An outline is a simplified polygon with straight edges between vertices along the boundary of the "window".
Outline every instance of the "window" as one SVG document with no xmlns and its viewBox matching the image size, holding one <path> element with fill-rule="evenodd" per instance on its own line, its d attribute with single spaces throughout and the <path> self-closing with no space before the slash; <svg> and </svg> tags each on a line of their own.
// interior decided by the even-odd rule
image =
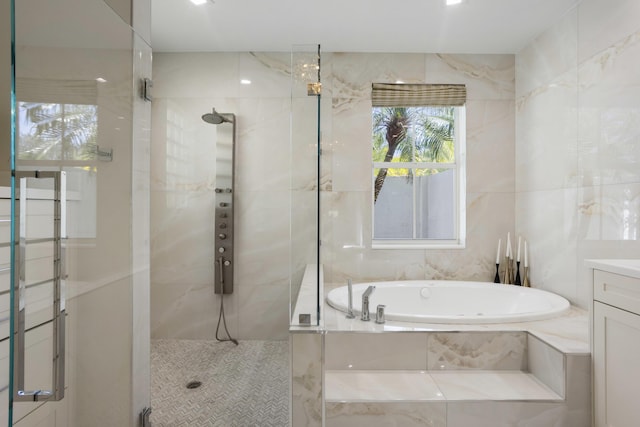
<svg viewBox="0 0 640 427">
<path fill-rule="evenodd" d="M 373 238 L 373 248 L 425 248 L 464 247 L 465 241 L 465 107 L 466 89 L 461 85 L 374 84 L 372 96 L 372 148 Z"/>
<path fill-rule="evenodd" d="M 97 179 L 98 128 L 97 81 L 88 80 L 55 80 L 22 78 L 16 80 L 17 112 L 16 149 L 17 167 L 22 170 L 66 170 L 67 204 L 67 233 L 69 238 L 95 238 L 96 232 L 97 202 L 96 204 Z"/>
</svg>

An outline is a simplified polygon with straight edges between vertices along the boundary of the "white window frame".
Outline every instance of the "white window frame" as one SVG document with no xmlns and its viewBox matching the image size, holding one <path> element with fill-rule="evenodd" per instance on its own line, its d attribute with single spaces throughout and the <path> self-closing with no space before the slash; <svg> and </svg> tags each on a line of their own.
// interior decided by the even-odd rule
<svg viewBox="0 0 640 427">
<path fill-rule="evenodd" d="M 373 195 L 375 180 L 374 169 L 389 167 L 391 162 L 372 162 L 372 192 L 371 227 L 372 249 L 463 249 L 466 245 L 466 113 L 465 106 L 454 107 L 454 153 L 455 163 L 411 162 L 402 163 L 396 162 L 391 163 L 393 168 L 415 168 L 452 169 L 456 170 L 454 181 L 454 185 L 456 193 L 454 197 L 455 227 L 455 237 L 451 239 L 378 239 L 373 238 L 375 219 L 375 213 Z M 414 185 L 413 210 L 414 223 L 416 218 L 415 193 Z"/>
</svg>

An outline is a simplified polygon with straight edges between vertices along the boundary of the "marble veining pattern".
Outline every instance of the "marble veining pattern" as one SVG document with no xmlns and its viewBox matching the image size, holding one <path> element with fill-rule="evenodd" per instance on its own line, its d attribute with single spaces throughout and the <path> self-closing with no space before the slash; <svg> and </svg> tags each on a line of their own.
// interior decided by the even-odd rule
<svg viewBox="0 0 640 427">
<path fill-rule="evenodd" d="M 326 402 L 326 427 L 386 427 L 391 426 L 414 427 L 447 427 L 446 403 L 403 403 L 395 402 L 391 403 L 369 402 L 354 403 Z"/>
<path fill-rule="evenodd" d="M 473 334 L 454 332 L 450 333 L 437 333 L 429 334 L 428 338 L 427 353 L 428 369 L 435 370 L 464 369 L 487 369 L 520 370 L 526 369 L 526 334 L 518 332 L 508 333 L 477 333 Z"/>
<path fill-rule="evenodd" d="M 589 274 L 583 260 L 590 257 L 607 258 L 628 257 L 640 249 L 637 219 L 640 215 L 638 162 L 640 158 L 637 141 L 640 134 L 637 60 L 640 47 L 640 9 L 637 2 L 629 0 L 585 0 L 516 55 L 516 89 L 517 111 L 516 162 L 517 172 L 516 221 L 519 232 L 528 236 L 547 236 L 543 239 L 529 238 L 532 256 L 531 277 L 534 285 L 563 295 L 582 308 L 590 303 Z"/>
</svg>

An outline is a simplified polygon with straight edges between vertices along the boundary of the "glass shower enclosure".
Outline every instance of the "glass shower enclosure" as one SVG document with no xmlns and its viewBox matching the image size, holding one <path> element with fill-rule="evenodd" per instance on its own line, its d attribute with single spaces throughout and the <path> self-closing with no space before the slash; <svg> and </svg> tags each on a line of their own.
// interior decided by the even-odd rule
<svg viewBox="0 0 640 427">
<path fill-rule="evenodd" d="M 0 106 L 0 310 L 0 426 L 137 426 L 141 410 L 149 405 L 148 368 L 148 318 L 148 216 L 148 136 L 150 104 L 140 96 L 144 72 L 150 78 L 151 48 L 131 27 L 131 12 L 103 0 L 13 1 L 1 5 L 0 46 L 2 69 L 0 81 L 3 96 Z"/>
<path fill-rule="evenodd" d="M 297 45 L 292 47 L 291 58 L 291 109 L 290 160 L 291 170 L 290 205 L 290 241 L 291 245 L 290 276 L 290 324 L 297 327 L 318 326 L 321 320 L 322 292 L 322 268 L 320 246 L 321 162 L 322 139 L 321 124 L 321 113 L 323 106 L 321 71 L 321 53 L 319 45 Z"/>
</svg>

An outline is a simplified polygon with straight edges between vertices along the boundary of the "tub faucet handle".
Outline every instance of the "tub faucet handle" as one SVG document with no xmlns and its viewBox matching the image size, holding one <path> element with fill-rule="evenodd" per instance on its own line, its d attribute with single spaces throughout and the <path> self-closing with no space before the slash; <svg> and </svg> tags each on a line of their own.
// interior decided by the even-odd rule
<svg viewBox="0 0 640 427">
<path fill-rule="evenodd" d="M 385 322 L 385 305 L 381 304 L 377 306 L 376 313 L 376 320 L 375 320 L 377 324 L 384 324 Z"/>
</svg>

